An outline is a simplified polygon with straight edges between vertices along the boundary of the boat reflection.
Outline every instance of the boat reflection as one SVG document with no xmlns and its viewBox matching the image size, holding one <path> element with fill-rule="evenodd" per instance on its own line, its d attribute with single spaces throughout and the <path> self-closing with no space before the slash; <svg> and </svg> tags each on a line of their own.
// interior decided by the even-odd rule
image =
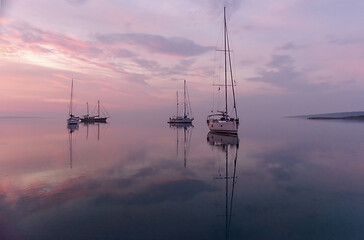
<svg viewBox="0 0 364 240">
<path fill-rule="evenodd" d="M 222 148 L 220 149 L 225 149 L 226 146 L 236 146 L 238 149 L 239 145 L 239 137 L 236 135 L 232 135 L 220 133 L 212 132 L 210 131 L 207 136 L 207 141 L 210 145 L 215 146 L 219 146 Z"/>
<path fill-rule="evenodd" d="M 171 123 L 169 124 L 170 128 L 176 129 L 177 134 L 176 135 L 176 142 L 177 160 L 179 156 L 179 129 L 183 129 L 183 151 L 184 167 L 188 166 L 187 165 L 187 156 L 190 148 L 190 144 L 192 135 L 192 130 L 194 126 L 193 127 L 192 123 Z"/>
<path fill-rule="evenodd" d="M 93 122 L 83 122 L 83 126 L 87 127 L 86 128 L 86 139 L 88 139 L 89 133 L 89 126 L 96 126 L 97 128 L 97 140 L 100 140 L 100 124 L 108 125 L 108 123 L 106 122 L 99 122 L 101 123 Z"/>
<path fill-rule="evenodd" d="M 219 170 L 219 176 L 212 179 L 217 180 L 225 180 L 225 210 L 224 214 L 218 215 L 225 217 L 225 239 L 229 239 L 229 232 L 232 220 L 233 212 L 233 205 L 234 193 L 237 180 L 236 172 L 237 168 L 237 160 L 239 145 L 239 139 L 237 135 L 233 135 L 219 134 L 213 132 L 209 132 L 207 136 L 207 140 L 208 144 L 221 150 L 225 153 L 225 174 L 221 172 L 221 167 Z M 231 160 L 233 156 L 233 163 L 229 165 L 229 157 Z M 228 171 L 232 169 L 232 173 Z"/>
<path fill-rule="evenodd" d="M 76 132 L 74 131 L 79 130 L 79 125 L 77 124 L 78 125 L 72 124 L 74 125 L 67 125 L 67 129 L 69 130 L 68 138 L 69 136 L 69 150 L 70 158 L 69 156 L 70 162 L 70 169 L 72 169 L 73 156 L 72 155 L 72 138 L 73 132 Z"/>
<path fill-rule="evenodd" d="M 69 124 L 68 123 L 67 128 L 70 134 L 72 134 L 74 131 L 79 130 L 79 125 L 77 124 Z"/>
</svg>

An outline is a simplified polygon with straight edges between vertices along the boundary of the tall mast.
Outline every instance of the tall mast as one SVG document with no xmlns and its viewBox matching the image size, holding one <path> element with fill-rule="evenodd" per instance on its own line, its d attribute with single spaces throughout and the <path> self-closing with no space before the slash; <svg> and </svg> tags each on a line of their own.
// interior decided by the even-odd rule
<svg viewBox="0 0 364 240">
<path fill-rule="evenodd" d="M 100 117 L 100 104 L 98 99 L 98 117 Z"/>
<path fill-rule="evenodd" d="M 86 103 L 87 107 L 87 116 L 89 116 L 89 107 L 88 102 Z"/>
<path fill-rule="evenodd" d="M 177 102 L 176 106 L 177 110 L 177 118 L 178 116 L 178 104 L 179 106 L 178 99 L 178 91 L 176 91 Z"/>
<path fill-rule="evenodd" d="M 225 113 L 226 115 L 228 111 L 227 104 L 227 33 L 226 16 L 226 8 L 224 5 L 224 58 L 225 76 Z"/>
<path fill-rule="evenodd" d="M 71 89 L 71 93 L 70 104 L 69 115 L 72 115 L 72 107 L 73 93 L 73 77 L 72 80 Z"/>
<path fill-rule="evenodd" d="M 186 80 L 184 80 L 184 118 L 186 115 L 186 106 L 187 108 L 186 103 Z"/>
</svg>

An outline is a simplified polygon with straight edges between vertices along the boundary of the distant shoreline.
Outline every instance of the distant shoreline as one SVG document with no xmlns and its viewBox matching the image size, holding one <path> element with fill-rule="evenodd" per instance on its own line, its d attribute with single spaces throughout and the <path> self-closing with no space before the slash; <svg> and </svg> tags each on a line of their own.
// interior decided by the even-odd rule
<svg viewBox="0 0 364 240">
<path fill-rule="evenodd" d="M 360 115 L 356 116 L 349 116 L 337 117 L 321 116 L 311 117 L 307 117 L 307 119 L 312 120 L 364 120 L 364 115 Z"/>
</svg>

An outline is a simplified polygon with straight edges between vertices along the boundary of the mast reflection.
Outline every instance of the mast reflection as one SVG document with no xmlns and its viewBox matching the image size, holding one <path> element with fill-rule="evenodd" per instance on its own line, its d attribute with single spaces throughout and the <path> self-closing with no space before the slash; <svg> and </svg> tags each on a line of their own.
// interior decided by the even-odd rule
<svg viewBox="0 0 364 240">
<path fill-rule="evenodd" d="M 79 125 L 77 124 L 78 125 L 73 124 L 73 125 L 68 124 L 67 127 L 69 134 L 68 133 L 69 137 L 69 145 L 70 161 L 70 169 L 72 169 L 73 156 L 72 155 L 72 138 L 73 132 L 74 132 L 79 129 Z"/>
<path fill-rule="evenodd" d="M 237 135 L 218 134 L 218 133 L 209 132 L 207 136 L 207 141 L 209 145 L 222 151 L 225 153 L 225 177 L 220 173 L 218 177 L 212 178 L 215 180 L 225 180 L 225 215 L 221 215 L 225 217 L 225 239 L 229 239 L 229 232 L 231 224 L 233 212 L 233 203 L 235 186 L 237 181 L 236 172 L 237 164 L 237 160 L 239 145 L 239 139 Z M 233 158 L 233 167 L 232 165 L 233 171 L 231 176 L 229 170 L 229 157 L 229 152 Z"/>
<path fill-rule="evenodd" d="M 86 139 L 88 139 L 89 133 L 89 126 L 96 126 L 97 128 L 97 139 L 99 142 L 100 138 L 100 125 L 106 125 L 107 127 L 108 123 L 104 122 L 83 122 L 83 124 L 86 128 Z"/>
<path fill-rule="evenodd" d="M 193 127 L 192 123 L 170 123 L 169 125 L 171 129 L 172 128 L 176 129 L 177 134 L 176 135 L 176 143 L 177 159 L 179 156 L 179 129 L 183 129 L 183 151 L 184 167 L 188 166 L 187 165 L 187 156 L 190 148 L 190 144 L 192 135 L 192 130 L 194 126 Z"/>
</svg>

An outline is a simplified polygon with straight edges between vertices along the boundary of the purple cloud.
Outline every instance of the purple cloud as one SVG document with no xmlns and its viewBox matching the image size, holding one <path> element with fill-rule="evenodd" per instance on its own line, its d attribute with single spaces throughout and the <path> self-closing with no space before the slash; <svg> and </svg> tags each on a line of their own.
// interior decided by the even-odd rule
<svg viewBox="0 0 364 240">
<path fill-rule="evenodd" d="M 291 56 L 287 55 L 273 55 L 271 61 L 263 68 L 257 70 L 259 76 L 246 79 L 250 81 L 262 82 L 282 88 L 292 90 L 290 91 L 294 91 L 311 90 L 309 91 L 317 90 L 328 87 L 328 83 L 323 83 L 315 84 L 308 82 L 308 71 L 301 71 L 297 70 L 293 64 L 294 62 Z"/>
<path fill-rule="evenodd" d="M 159 53 L 184 57 L 201 55 L 202 54 L 215 48 L 214 47 L 208 46 L 202 46 L 195 43 L 191 40 L 184 38 L 177 37 L 167 38 L 159 35 L 155 35 L 139 33 L 129 33 L 125 34 L 119 33 L 112 34 L 97 34 L 96 36 L 97 40 L 103 43 L 107 44 L 111 44 L 124 43 L 128 44 L 141 46 L 147 49 L 151 52 L 155 53 Z"/>
<path fill-rule="evenodd" d="M 82 4 L 86 2 L 88 0 L 66 0 L 66 2 L 73 4 Z"/>
<path fill-rule="evenodd" d="M 292 42 L 287 42 L 289 43 L 286 43 L 281 46 L 276 48 L 276 50 L 298 50 L 303 48 L 307 46 L 303 45 L 299 45 Z"/>
<path fill-rule="evenodd" d="M 364 44 L 364 37 L 358 36 L 341 37 L 329 36 L 327 37 L 330 44 L 339 45 L 345 45 L 360 44 Z"/>
</svg>

